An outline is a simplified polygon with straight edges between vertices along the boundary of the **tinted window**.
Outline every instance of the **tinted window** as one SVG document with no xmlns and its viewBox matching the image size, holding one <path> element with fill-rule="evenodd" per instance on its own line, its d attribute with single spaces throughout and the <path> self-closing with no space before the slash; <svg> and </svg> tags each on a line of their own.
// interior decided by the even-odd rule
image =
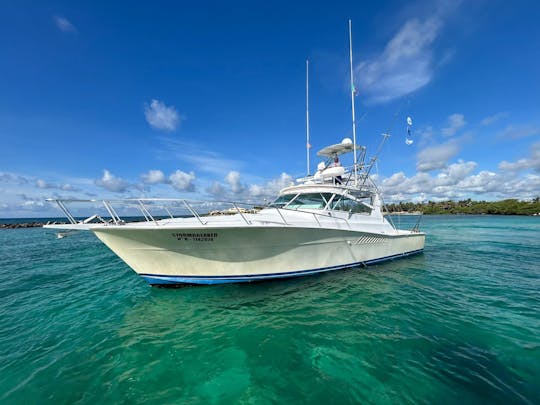
<svg viewBox="0 0 540 405">
<path fill-rule="evenodd" d="M 324 209 L 326 206 L 331 196 L 331 193 L 310 193 L 308 194 L 301 194 L 288 205 L 287 208 L 298 209 Z"/>
<path fill-rule="evenodd" d="M 284 195 L 277 198 L 270 206 L 274 207 L 281 208 L 286 205 L 289 201 L 291 201 L 293 197 L 295 197 L 296 194 L 291 194 L 287 195 Z"/>
<path fill-rule="evenodd" d="M 332 210 L 339 210 L 354 213 L 370 213 L 371 209 L 365 205 L 361 203 L 345 197 L 336 196 L 332 204 Z"/>
</svg>

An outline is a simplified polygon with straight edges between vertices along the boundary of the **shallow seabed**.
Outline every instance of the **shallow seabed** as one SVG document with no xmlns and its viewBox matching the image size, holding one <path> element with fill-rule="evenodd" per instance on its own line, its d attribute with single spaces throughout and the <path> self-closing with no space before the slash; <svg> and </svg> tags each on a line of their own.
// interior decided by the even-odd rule
<svg viewBox="0 0 540 405">
<path fill-rule="evenodd" d="M 468 217 L 432 216 L 423 218 L 423 230 L 428 233 L 425 254 L 374 266 L 294 279 L 252 284 L 163 289 L 151 288 L 92 235 L 84 232 L 57 240 L 53 231 L 38 229 L 0 230 L 0 403 L 94 403 L 99 402 L 194 403 L 478 403 L 540 403 L 540 217 Z"/>
</svg>

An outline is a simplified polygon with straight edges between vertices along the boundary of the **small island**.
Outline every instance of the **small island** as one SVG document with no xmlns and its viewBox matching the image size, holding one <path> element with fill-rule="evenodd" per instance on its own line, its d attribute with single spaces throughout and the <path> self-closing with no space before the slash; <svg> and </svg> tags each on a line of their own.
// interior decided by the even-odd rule
<svg viewBox="0 0 540 405">
<path fill-rule="evenodd" d="M 517 215 L 540 216 L 540 196 L 528 201 L 522 201 L 515 199 L 507 199 L 499 201 L 474 201 L 470 199 L 458 201 L 449 200 L 436 202 L 430 201 L 420 203 L 408 202 L 392 203 L 385 205 L 390 214 L 403 214 L 422 213 L 428 215 L 452 214 L 457 215 Z"/>
</svg>

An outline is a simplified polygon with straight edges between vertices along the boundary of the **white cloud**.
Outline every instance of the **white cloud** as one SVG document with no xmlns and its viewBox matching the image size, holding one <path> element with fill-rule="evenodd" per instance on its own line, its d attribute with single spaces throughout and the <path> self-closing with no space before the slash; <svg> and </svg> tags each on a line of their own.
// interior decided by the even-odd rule
<svg viewBox="0 0 540 405">
<path fill-rule="evenodd" d="M 29 180 L 27 177 L 17 174 L 6 172 L 0 172 L 0 182 L 5 183 L 9 183 L 21 185 L 29 182 Z"/>
<path fill-rule="evenodd" d="M 210 187 L 208 187 L 206 191 L 213 196 L 217 198 L 221 198 L 225 196 L 226 195 L 226 191 L 222 184 L 216 181 L 213 181 Z"/>
<path fill-rule="evenodd" d="M 159 100 L 153 99 L 150 104 L 145 104 L 145 116 L 148 123 L 153 127 L 160 130 L 169 131 L 174 131 L 180 123 L 181 118 L 176 110 L 173 106 L 167 106 Z"/>
<path fill-rule="evenodd" d="M 276 179 L 272 180 L 266 184 L 265 188 L 270 191 L 272 195 L 276 194 L 278 192 L 283 188 L 290 186 L 294 184 L 294 178 L 290 175 L 284 172 L 282 172 L 280 176 Z"/>
<path fill-rule="evenodd" d="M 54 21 L 57 27 L 57 28 L 63 32 L 69 33 L 73 33 L 77 32 L 77 30 L 73 24 L 67 19 L 64 17 L 58 16 L 54 16 Z"/>
<path fill-rule="evenodd" d="M 75 187 L 70 184 L 65 184 L 61 185 L 52 183 L 49 183 L 42 179 L 38 179 L 35 184 L 37 188 L 44 189 L 56 189 L 66 191 L 79 191 L 79 189 Z"/>
<path fill-rule="evenodd" d="M 161 159 L 170 159 L 179 160 L 188 164 L 198 172 L 210 173 L 220 177 L 232 170 L 239 170 L 244 166 L 244 162 L 224 157 L 219 153 L 203 148 L 199 145 L 193 143 L 167 137 L 159 137 L 158 139 L 163 143 L 164 147 L 159 153 L 158 157 Z"/>
<path fill-rule="evenodd" d="M 273 198 L 277 196 L 280 190 L 293 184 L 294 184 L 294 178 L 290 175 L 284 172 L 280 176 L 265 183 L 261 185 L 253 184 L 248 187 L 248 192 L 250 197 L 263 198 Z"/>
<path fill-rule="evenodd" d="M 526 158 L 523 158 L 513 162 L 504 161 L 500 162 L 498 166 L 500 170 L 506 171 L 517 172 L 522 170 L 526 170 L 532 167 L 532 163 L 530 159 Z"/>
<path fill-rule="evenodd" d="M 501 179 L 500 180 L 500 176 L 493 172 L 489 171 L 481 171 L 480 173 L 467 177 L 457 184 L 460 190 L 478 193 L 494 192 L 502 189 L 503 185 L 499 183 Z"/>
<path fill-rule="evenodd" d="M 22 207 L 38 207 L 40 208 L 44 206 L 44 202 L 42 201 L 27 200 L 22 203 Z"/>
<path fill-rule="evenodd" d="M 149 172 L 141 175 L 141 180 L 146 184 L 155 184 L 166 183 L 166 178 L 163 172 L 159 170 L 149 170 Z"/>
<path fill-rule="evenodd" d="M 264 195 L 264 189 L 262 186 L 254 184 L 253 184 L 249 186 L 249 195 L 253 196 L 254 197 L 259 197 Z"/>
<path fill-rule="evenodd" d="M 196 177 L 194 172 L 187 173 L 177 169 L 174 173 L 169 176 L 169 181 L 172 186 L 177 190 L 182 191 L 195 191 L 195 186 L 194 182 Z"/>
<path fill-rule="evenodd" d="M 439 201 L 451 199 L 466 198 L 498 199 L 505 198 L 528 199 L 536 197 L 540 194 L 540 175 L 527 173 L 523 176 L 518 175 L 518 170 L 534 168 L 540 172 L 540 142 L 531 146 L 531 156 L 525 159 L 521 159 L 514 163 L 502 162 L 499 166 L 501 172 L 495 172 L 484 170 L 474 173 L 478 166 L 476 162 L 470 161 L 466 162 L 461 160 L 457 162 L 450 164 L 433 174 L 425 172 L 419 172 L 410 177 L 401 172 L 395 173 L 379 182 L 381 189 L 388 198 L 395 201 L 420 199 L 425 200 Z"/>
<path fill-rule="evenodd" d="M 112 173 L 105 169 L 102 178 L 94 181 L 95 185 L 99 186 L 113 192 L 123 192 L 127 190 L 130 186 L 128 182 L 120 178 L 113 175 Z"/>
<path fill-rule="evenodd" d="M 388 178 L 383 181 L 382 186 L 393 191 L 394 192 L 399 192 L 395 188 L 399 185 L 405 182 L 407 179 L 406 175 L 402 172 L 397 172 L 399 173 L 395 173 Z"/>
<path fill-rule="evenodd" d="M 431 141 L 433 138 L 435 134 L 435 129 L 431 126 L 427 126 L 419 129 L 415 134 L 419 139 L 419 143 L 420 145 L 424 145 Z"/>
<path fill-rule="evenodd" d="M 280 190 L 295 183 L 293 177 L 284 172 L 278 177 L 261 184 L 252 184 L 246 185 L 240 181 L 241 175 L 238 171 L 230 171 L 225 179 L 228 187 L 218 182 L 213 182 L 211 186 L 207 188 L 207 192 L 216 198 L 223 199 L 236 199 L 240 198 L 248 200 L 256 199 L 259 202 L 264 199 L 272 199 L 276 197 Z"/>
<path fill-rule="evenodd" d="M 515 127 L 510 125 L 496 135 L 500 138 L 509 139 L 517 139 L 532 136 L 540 135 L 540 127 L 530 125 L 526 126 Z"/>
<path fill-rule="evenodd" d="M 75 187 L 70 184 L 65 184 L 61 186 L 60 189 L 64 191 L 79 191 L 80 189 Z"/>
<path fill-rule="evenodd" d="M 458 162 L 450 165 L 443 170 L 437 177 L 437 183 L 442 186 L 453 185 L 460 181 L 464 179 L 477 167 L 477 163 L 472 161 L 466 162 L 459 160 Z"/>
<path fill-rule="evenodd" d="M 223 157 L 219 154 L 211 151 L 203 151 L 201 150 L 199 154 L 193 154 L 185 153 L 181 154 L 181 158 L 201 171 L 214 174 L 220 175 L 235 167 L 243 167 L 243 162 Z"/>
<path fill-rule="evenodd" d="M 428 147 L 417 153 L 417 170 L 421 172 L 424 171 L 428 171 L 445 168 L 449 159 L 456 155 L 459 151 L 459 145 L 454 139 L 448 142 L 440 145 Z"/>
<path fill-rule="evenodd" d="M 440 174 L 435 176 L 425 173 L 418 173 L 411 177 L 407 177 L 402 173 L 396 173 L 389 178 L 382 181 L 381 188 L 385 194 L 393 200 L 413 200 L 420 196 L 422 200 L 430 199 L 433 200 L 440 199 L 442 200 L 461 197 L 472 192 L 479 193 L 482 191 L 476 187 L 477 184 L 487 180 L 486 172 L 481 172 L 480 174 L 467 177 L 458 176 L 454 177 L 448 173 Z M 486 181 L 484 192 L 491 191 Z M 401 179 L 399 183 L 388 181 L 397 178 Z M 472 162 L 466 162 L 467 165 Z"/>
<path fill-rule="evenodd" d="M 30 209 L 43 207 L 45 204 L 44 198 L 38 197 L 32 197 L 23 193 L 19 195 L 21 196 L 19 197 L 23 200 L 22 201 L 19 205 L 20 208 L 26 208 L 26 209 L 30 208 Z"/>
<path fill-rule="evenodd" d="M 411 93 L 423 87 L 432 80 L 435 64 L 432 46 L 441 29 L 441 20 L 433 17 L 424 20 L 414 19 L 408 20 L 394 37 L 390 40 L 381 54 L 359 64 L 355 69 L 360 92 L 366 93 L 368 101 L 375 103 L 382 103 Z"/>
<path fill-rule="evenodd" d="M 36 186 L 39 188 L 45 189 L 50 188 L 56 188 L 56 186 L 50 184 L 45 182 L 44 180 L 40 179 L 39 178 L 36 182 Z"/>
<path fill-rule="evenodd" d="M 490 125 L 504 118 L 508 117 L 509 113 L 507 112 L 500 112 L 482 119 L 480 123 L 481 125 L 486 126 Z"/>
<path fill-rule="evenodd" d="M 514 162 L 503 161 L 499 163 L 499 169 L 504 171 L 513 172 L 518 172 L 524 170 L 533 169 L 540 172 L 540 141 L 530 146 L 530 157 L 520 159 Z"/>
<path fill-rule="evenodd" d="M 235 194 L 239 194 L 243 192 L 245 188 L 245 186 L 241 183 L 240 178 L 240 173 L 237 171 L 231 171 L 226 175 L 225 180 L 228 184 L 230 187 L 231 191 Z"/>
<path fill-rule="evenodd" d="M 448 117 L 448 126 L 442 129 L 442 134 L 446 136 L 451 136 L 455 135 L 458 130 L 462 128 L 466 125 L 466 122 L 463 114 L 459 114 L 455 113 L 457 114 L 453 114 Z"/>
</svg>

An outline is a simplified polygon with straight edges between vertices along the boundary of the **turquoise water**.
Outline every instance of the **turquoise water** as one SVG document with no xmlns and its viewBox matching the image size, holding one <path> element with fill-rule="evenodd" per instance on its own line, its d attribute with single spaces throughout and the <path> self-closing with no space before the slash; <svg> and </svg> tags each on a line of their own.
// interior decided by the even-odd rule
<svg viewBox="0 0 540 405">
<path fill-rule="evenodd" d="M 39 229 L 0 230 L 0 403 L 94 403 L 98 402 L 201 403 L 479 403 L 540 403 L 540 217 L 464 217 L 432 216 L 423 218 L 423 230 L 428 233 L 425 254 L 361 269 L 346 270 L 296 279 L 254 284 L 160 289 L 150 287 L 89 233 L 78 233 L 57 241 L 54 231 Z"/>
</svg>

